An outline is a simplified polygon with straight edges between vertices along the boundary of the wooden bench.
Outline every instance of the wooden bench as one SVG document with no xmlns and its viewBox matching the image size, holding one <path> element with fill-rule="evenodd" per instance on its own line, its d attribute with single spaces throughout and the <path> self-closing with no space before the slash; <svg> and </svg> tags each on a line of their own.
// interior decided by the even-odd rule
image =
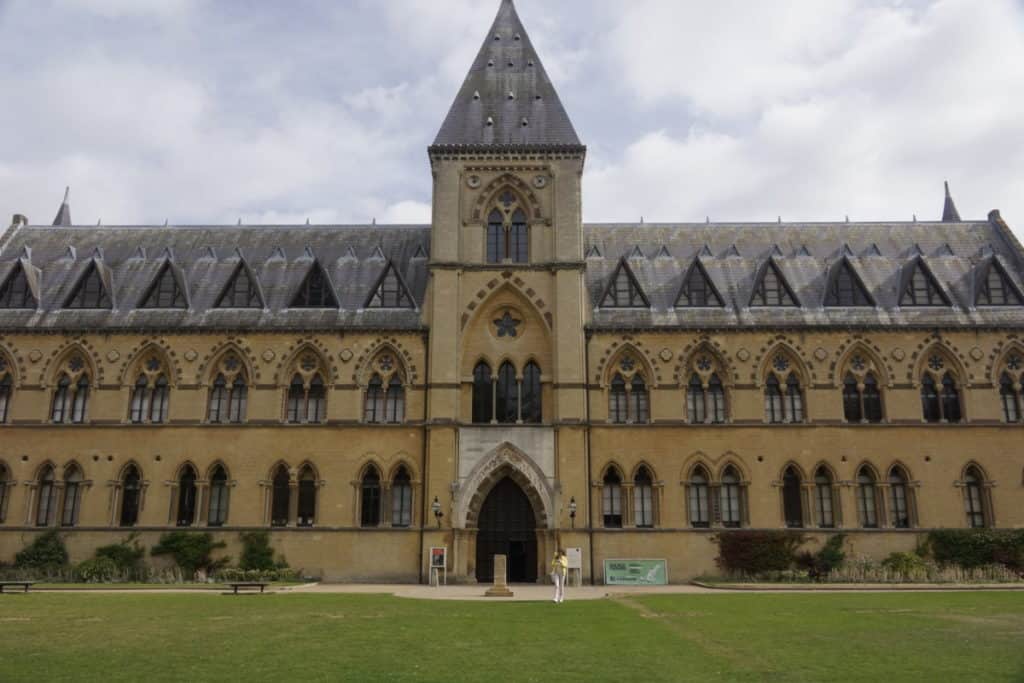
<svg viewBox="0 0 1024 683">
<path fill-rule="evenodd" d="M 0 594 L 4 593 L 5 587 L 14 586 L 18 586 L 23 587 L 23 592 L 28 594 L 30 587 L 36 582 L 32 581 L 0 581 Z"/>
<path fill-rule="evenodd" d="M 229 582 L 227 585 L 234 589 L 232 594 L 236 595 L 239 594 L 239 589 L 252 589 L 259 588 L 259 593 L 263 593 L 268 583 L 262 582 Z"/>
</svg>

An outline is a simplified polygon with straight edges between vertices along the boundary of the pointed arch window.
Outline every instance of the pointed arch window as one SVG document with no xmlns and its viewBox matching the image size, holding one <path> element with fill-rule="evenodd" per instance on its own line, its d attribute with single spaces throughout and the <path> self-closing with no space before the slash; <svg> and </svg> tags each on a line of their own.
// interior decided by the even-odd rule
<svg viewBox="0 0 1024 683">
<path fill-rule="evenodd" d="M 148 413 L 149 397 L 148 380 L 145 375 L 140 375 L 137 380 L 133 388 L 130 409 L 130 421 L 134 424 L 140 424 L 144 422 Z"/>
<path fill-rule="evenodd" d="M 738 528 L 742 525 L 743 503 L 741 479 L 735 468 L 730 465 L 723 471 L 720 488 L 720 513 L 722 525 L 727 528 Z"/>
<path fill-rule="evenodd" d="M 649 401 L 646 383 L 640 375 L 635 375 L 630 383 L 629 396 L 629 405 L 630 421 L 634 423 L 647 423 L 649 420 Z"/>
<path fill-rule="evenodd" d="M 51 409 L 51 421 L 56 424 L 62 424 L 69 418 L 70 412 L 70 405 L 72 393 L 71 386 L 71 380 L 66 374 L 62 374 L 58 381 L 53 397 Z"/>
<path fill-rule="evenodd" d="M 860 382 L 852 373 L 847 373 L 843 386 L 843 395 L 844 417 L 847 423 L 878 423 L 882 421 L 882 415 L 881 396 L 877 381 L 872 373 L 867 373 Z"/>
<path fill-rule="evenodd" d="M 304 382 L 302 375 L 295 373 L 288 388 L 286 421 L 291 424 L 316 424 L 322 422 L 325 416 L 326 408 L 326 387 L 319 373 L 315 374 L 310 380 L 308 388 Z"/>
<path fill-rule="evenodd" d="M 766 419 L 770 423 L 780 423 L 784 422 L 783 398 L 778 378 L 773 374 L 767 378 L 764 394 Z"/>
<path fill-rule="evenodd" d="M 80 375 L 77 381 L 73 383 L 68 374 L 62 373 L 54 393 L 51 409 L 51 419 L 54 424 L 81 424 L 85 419 L 89 395 L 89 377 L 84 374 Z"/>
<path fill-rule="evenodd" d="M 392 527 L 408 528 L 412 524 L 412 484 L 410 475 L 405 467 L 401 466 L 396 473 L 392 481 L 391 491 Z"/>
<path fill-rule="evenodd" d="M 147 309 L 187 309 L 185 294 L 179 282 L 171 263 L 167 260 L 161 268 L 149 290 L 145 296 L 141 307 Z"/>
<path fill-rule="evenodd" d="M 112 309 L 112 302 L 108 291 L 101 276 L 100 269 L 96 262 L 92 261 L 67 300 L 64 307 L 68 309 Z"/>
<path fill-rule="evenodd" d="M 308 273 L 291 301 L 290 308 L 339 308 L 338 302 L 326 273 L 318 260 L 314 261 Z"/>
<path fill-rule="evenodd" d="M 374 373 L 369 382 L 367 388 L 364 403 L 364 421 L 368 423 L 379 423 L 384 421 L 384 391 L 382 379 L 379 374 Z"/>
<path fill-rule="evenodd" d="M 1000 263 L 993 258 L 988 265 L 988 270 L 984 278 L 980 280 L 975 302 L 976 306 L 1018 306 L 1022 304 L 1021 295 L 1008 276 Z"/>
<path fill-rule="evenodd" d="M 689 485 L 689 514 L 691 526 L 695 528 L 709 528 L 711 516 L 709 504 L 710 496 L 709 477 L 703 467 L 696 467 L 691 474 Z"/>
<path fill-rule="evenodd" d="M 71 465 L 64 472 L 64 483 L 63 500 L 61 514 L 61 526 L 68 527 L 74 527 L 78 524 L 83 478 L 81 469 L 75 465 Z"/>
<path fill-rule="evenodd" d="M 495 208 L 489 215 L 488 220 L 487 245 L 487 259 L 488 263 L 499 263 L 505 260 L 507 252 L 504 231 L 504 219 L 502 213 Z"/>
<path fill-rule="evenodd" d="M 815 474 L 815 504 L 817 516 L 817 526 L 821 528 L 835 528 L 835 491 L 831 474 L 825 467 L 819 467 Z"/>
<path fill-rule="evenodd" d="M 621 374 L 616 373 L 613 378 L 610 384 L 609 397 L 609 421 L 613 423 L 623 424 L 628 422 L 628 412 L 626 383 Z"/>
<path fill-rule="evenodd" d="M 360 522 L 362 527 L 376 527 L 380 525 L 381 517 L 381 476 L 375 467 L 369 466 L 363 475 L 361 483 L 361 511 Z"/>
<path fill-rule="evenodd" d="M 925 421 L 931 423 L 936 423 L 941 421 L 941 411 L 938 392 L 933 378 L 929 375 L 925 375 L 922 381 L 920 392 L 921 396 L 923 416 Z"/>
<path fill-rule="evenodd" d="M 782 486 L 783 506 L 785 523 L 788 528 L 802 528 L 804 524 L 804 512 L 802 482 L 800 475 L 791 465 L 784 471 Z"/>
<path fill-rule="evenodd" d="M 286 466 L 282 463 L 276 469 L 272 479 L 271 500 L 271 525 L 275 527 L 283 527 L 288 526 L 290 518 L 291 488 L 290 474 Z"/>
<path fill-rule="evenodd" d="M 195 470 L 191 467 L 186 465 L 179 478 L 178 485 L 177 526 L 184 527 L 193 526 L 195 519 L 197 491 Z"/>
<path fill-rule="evenodd" d="M 251 272 L 244 261 L 240 261 L 217 302 L 216 308 L 263 308 L 263 303 L 255 277 Z"/>
<path fill-rule="evenodd" d="M 687 399 L 688 421 L 692 424 L 703 424 L 706 420 L 706 410 L 704 389 L 702 380 L 697 373 L 693 373 L 688 384 Z"/>
<path fill-rule="evenodd" d="M 763 271 L 761 277 L 754 290 L 750 305 L 756 307 L 794 307 L 798 305 L 796 298 L 781 271 L 774 261 L 769 261 Z"/>
<path fill-rule="evenodd" d="M 1009 373 L 1003 372 L 1000 378 L 1000 385 L 999 390 L 1003 413 L 1004 421 L 1008 423 L 1013 423 L 1021 421 L 1020 390 L 1020 386 Z M 0 407 L 0 422 L 3 418 L 2 407 Z M 2 396 L 0 396 L 0 401 L 2 401 Z"/>
<path fill-rule="evenodd" d="M 653 528 L 655 524 L 654 497 L 653 479 L 648 469 L 641 466 L 634 477 L 633 497 L 634 507 L 634 521 L 636 526 L 640 528 Z"/>
<path fill-rule="evenodd" d="M 964 497 L 968 526 L 972 528 L 985 528 L 990 525 L 987 510 L 987 489 L 983 486 L 984 480 L 979 470 L 971 465 L 966 471 L 964 477 Z"/>
<path fill-rule="evenodd" d="M 847 374 L 844 380 L 843 389 L 843 395 L 844 417 L 847 422 L 852 423 L 858 423 L 862 421 L 863 417 L 862 397 L 858 385 L 857 379 L 851 374 Z"/>
<path fill-rule="evenodd" d="M 10 374 L 0 374 L 0 424 L 6 423 L 8 419 L 9 409 L 12 396 L 12 388 L 13 382 Z M 2 365 L 2 360 L 0 360 L 0 365 Z"/>
<path fill-rule="evenodd" d="M 790 423 L 800 423 L 804 421 L 803 395 L 799 380 L 795 374 L 791 373 L 787 379 L 786 384 L 786 421 Z"/>
<path fill-rule="evenodd" d="M 691 376 L 687 389 L 687 413 L 688 421 L 692 424 L 701 424 L 705 423 L 718 424 L 724 423 L 726 419 L 725 393 L 723 385 L 717 373 L 712 373 L 708 379 L 706 388 L 700 375 L 695 372 Z"/>
<path fill-rule="evenodd" d="M 317 480 L 313 468 L 307 465 L 300 472 L 298 486 L 297 526 L 302 527 L 310 527 L 314 526 L 316 519 Z"/>
<path fill-rule="evenodd" d="M 933 423 L 945 422 L 950 423 L 959 423 L 962 418 L 962 411 L 960 393 L 956 381 L 951 373 L 946 372 L 941 375 L 940 383 L 937 384 L 931 373 L 926 373 L 922 379 L 920 392 L 922 403 L 923 416 L 926 422 Z"/>
<path fill-rule="evenodd" d="M 498 423 L 507 424 L 515 424 L 519 418 L 519 405 L 518 384 L 515 369 L 511 362 L 506 361 L 499 367 L 496 391 L 496 418 Z"/>
<path fill-rule="evenodd" d="M 531 424 L 538 424 L 542 422 L 542 400 L 541 371 L 538 365 L 531 361 L 524 368 L 522 383 L 522 421 Z"/>
<path fill-rule="evenodd" d="M 691 266 L 684 280 L 675 304 L 676 307 L 689 308 L 720 308 L 724 307 L 724 302 L 707 273 L 704 267 L 699 260 L 695 260 Z"/>
<path fill-rule="evenodd" d="M 0 288 L 0 309 L 37 309 L 38 303 L 29 285 L 23 264 L 19 261 L 15 265 L 13 269 Z"/>
<path fill-rule="evenodd" d="M 230 383 L 224 373 L 219 373 L 215 380 L 210 395 L 208 417 L 209 423 L 220 424 L 241 424 L 245 419 L 247 408 L 247 384 L 241 374 L 237 374 Z"/>
<path fill-rule="evenodd" d="M 210 479 L 209 500 L 207 519 L 208 526 L 215 527 L 220 527 L 227 523 L 229 492 L 227 473 L 222 466 L 217 465 L 214 470 Z"/>
<path fill-rule="evenodd" d="M 168 417 L 169 401 L 169 383 L 165 376 L 161 375 L 156 380 L 154 384 L 151 401 L 149 415 L 149 422 L 155 424 L 161 424 L 166 422 Z"/>
<path fill-rule="evenodd" d="M 911 528 L 910 503 L 910 493 L 908 483 L 908 477 L 900 467 L 894 467 L 890 473 L 889 478 L 890 518 L 892 526 L 896 528 Z"/>
<path fill-rule="evenodd" d="M 857 490 L 858 512 L 860 523 L 863 528 L 878 528 L 879 524 L 878 519 L 876 479 L 870 469 L 863 466 L 858 472 L 857 481 Z"/>
<path fill-rule="evenodd" d="M 138 523 L 141 500 L 142 482 L 139 470 L 132 464 L 125 471 L 121 482 L 122 494 L 120 517 L 120 527 L 132 527 Z"/>
<path fill-rule="evenodd" d="M 57 498 L 57 489 L 53 467 L 47 465 L 39 474 L 37 496 L 35 525 L 39 527 L 52 526 L 56 512 Z"/>
<path fill-rule="evenodd" d="M 494 413 L 494 389 L 492 385 L 491 368 L 486 362 L 480 362 L 474 367 L 472 397 L 472 421 L 476 424 L 487 424 L 492 421 Z"/>
<path fill-rule="evenodd" d="M 527 263 L 529 259 L 529 228 L 526 214 L 521 208 L 517 208 L 510 212 L 503 212 L 496 208 L 488 214 L 487 231 L 487 263 L 501 263 L 507 261 L 515 263 Z M 516 200 L 511 193 L 507 192 L 503 196 L 503 203 L 510 208 Z"/>
<path fill-rule="evenodd" d="M 603 527 L 608 528 L 622 528 L 623 524 L 622 513 L 622 480 L 616 469 L 610 468 L 606 473 L 603 479 L 602 494 L 602 505 Z"/>
<path fill-rule="evenodd" d="M 403 385 L 400 379 L 397 375 L 392 375 L 388 383 L 385 396 L 384 416 L 387 423 L 392 424 L 397 424 L 403 422 L 405 414 L 405 394 Z"/>
</svg>

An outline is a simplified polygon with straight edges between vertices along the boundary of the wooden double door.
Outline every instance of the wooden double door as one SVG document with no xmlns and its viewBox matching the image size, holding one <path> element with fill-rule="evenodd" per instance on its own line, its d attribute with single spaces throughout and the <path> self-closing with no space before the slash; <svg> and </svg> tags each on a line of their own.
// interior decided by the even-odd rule
<svg viewBox="0 0 1024 683">
<path fill-rule="evenodd" d="M 503 555 L 507 557 L 508 579 L 509 583 L 535 583 L 537 579 L 537 546 L 535 517 L 529 499 L 517 483 L 509 478 L 504 478 L 496 484 L 483 503 L 478 519 L 478 529 L 476 545 L 476 577 L 479 583 L 489 583 L 493 581 L 493 555 Z"/>
</svg>

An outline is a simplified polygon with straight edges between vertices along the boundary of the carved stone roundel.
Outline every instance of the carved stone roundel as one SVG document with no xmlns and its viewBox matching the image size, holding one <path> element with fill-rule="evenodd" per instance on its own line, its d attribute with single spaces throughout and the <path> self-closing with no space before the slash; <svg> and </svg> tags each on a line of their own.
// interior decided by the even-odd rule
<svg viewBox="0 0 1024 683">
<path fill-rule="evenodd" d="M 344 362 L 348 362 L 352 359 L 354 354 L 350 349 L 346 348 L 341 351 L 339 355 L 340 359 Z"/>
<path fill-rule="evenodd" d="M 37 349 L 34 349 L 29 352 L 28 356 L 30 361 L 34 363 L 38 362 L 42 359 L 43 355 L 41 351 Z"/>
<path fill-rule="evenodd" d="M 262 357 L 265 362 L 269 362 L 273 361 L 276 356 L 275 351 L 268 349 L 263 352 Z"/>
<path fill-rule="evenodd" d="M 900 348 L 895 348 L 891 353 L 892 358 L 897 361 L 902 361 L 906 356 L 905 352 Z"/>
<path fill-rule="evenodd" d="M 194 362 L 198 357 L 198 353 L 194 349 L 190 349 L 185 351 L 184 356 L 185 360 L 189 362 Z"/>
<path fill-rule="evenodd" d="M 547 177 L 542 175 L 538 175 L 533 178 L 533 184 L 535 188 L 539 189 L 543 189 L 547 185 L 548 181 Z"/>
<path fill-rule="evenodd" d="M 815 358 L 819 361 L 825 361 L 828 356 L 828 352 L 824 348 L 820 347 L 815 350 L 814 354 Z"/>
<path fill-rule="evenodd" d="M 737 357 L 740 361 L 747 362 L 750 358 L 750 352 L 745 349 L 740 349 L 737 353 Z"/>
<path fill-rule="evenodd" d="M 117 361 L 120 357 L 119 351 L 114 350 L 110 350 L 106 355 L 106 357 L 109 362 L 113 362 Z"/>
<path fill-rule="evenodd" d="M 667 348 L 663 348 L 660 352 L 660 358 L 665 362 L 669 362 L 673 357 L 673 352 Z"/>
<path fill-rule="evenodd" d="M 472 189 L 476 189 L 481 186 L 482 182 L 479 176 L 475 175 L 472 175 L 467 178 L 467 186 Z"/>
<path fill-rule="evenodd" d="M 979 347 L 974 347 L 970 352 L 971 358 L 976 361 L 980 361 L 984 357 L 984 353 Z"/>
</svg>

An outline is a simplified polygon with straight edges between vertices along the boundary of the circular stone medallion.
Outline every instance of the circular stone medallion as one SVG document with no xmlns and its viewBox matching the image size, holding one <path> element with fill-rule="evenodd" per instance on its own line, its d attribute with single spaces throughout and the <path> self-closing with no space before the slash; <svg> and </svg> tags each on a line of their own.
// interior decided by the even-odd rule
<svg viewBox="0 0 1024 683">
<path fill-rule="evenodd" d="M 29 352 L 28 357 L 31 362 L 35 363 L 39 361 L 43 356 L 42 352 L 37 349 L 34 349 Z"/>
<path fill-rule="evenodd" d="M 905 359 L 906 355 L 904 351 L 900 348 L 895 348 L 891 353 L 892 358 L 897 361 L 901 361 Z"/>
<path fill-rule="evenodd" d="M 183 356 L 186 361 L 191 362 L 195 361 L 199 354 L 193 349 L 189 349 L 184 352 Z"/>
<path fill-rule="evenodd" d="M 538 175 L 533 178 L 533 183 L 534 187 L 538 189 L 542 189 L 546 186 L 548 182 L 548 178 L 542 175 Z"/>
<path fill-rule="evenodd" d="M 978 347 L 974 347 L 970 352 L 971 358 L 976 361 L 980 361 L 984 356 L 983 351 Z"/>
<path fill-rule="evenodd" d="M 119 352 L 115 350 L 110 350 L 106 355 L 106 357 L 109 362 L 113 362 L 117 361 L 120 357 Z"/>
<path fill-rule="evenodd" d="M 346 348 L 341 351 L 339 355 L 340 359 L 344 362 L 348 362 L 353 358 L 353 353 L 350 349 Z"/>
<path fill-rule="evenodd" d="M 275 351 L 268 349 L 263 352 L 262 357 L 265 362 L 269 362 L 273 361 L 276 356 Z"/>
<path fill-rule="evenodd" d="M 660 352 L 660 357 L 664 362 L 668 362 L 672 360 L 673 356 L 673 352 L 667 348 L 663 348 Z"/>
<path fill-rule="evenodd" d="M 827 350 L 819 346 L 814 353 L 814 357 L 819 361 L 825 361 L 828 356 Z"/>
<path fill-rule="evenodd" d="M 741 348 L 737 353 L 737 357 L 740 361 L 747 362 L 750 358 L 750 352 L 744 348 Z"/>
<path fill-rule="evenodd" d="M 467 186 L 472 189 L 476 189 L 480 187 L 482 183 L 480 177 L 476 175 L 472 175 L 467 177 Z"/>
</svg>

